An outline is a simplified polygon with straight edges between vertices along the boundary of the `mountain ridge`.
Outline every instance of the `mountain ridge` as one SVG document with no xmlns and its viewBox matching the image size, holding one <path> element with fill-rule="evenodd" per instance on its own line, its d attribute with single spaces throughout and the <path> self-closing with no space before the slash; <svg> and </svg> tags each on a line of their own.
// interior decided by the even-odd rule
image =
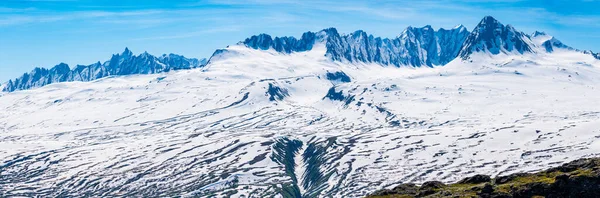
<svg viewBox="0 0 600 198">
<path fill-rule="evenodd" d="M 362 62 L 396 66 L 427 67 L 442 66 L 459 57 L 464 60 L 468 60 L 471 55 L 478 53 L 488 53 L 492 55 L 504 54 L 551 53 L 558 49 L 571 50 L 591 55 L 595 58 L 600 60 L 600 55 L 591 51 L 583 51 L 567 46 L 554 37 L 542 32 L 536 31 L 530 35 L 517 30 L 514 26 L 503 24 L 491 16 L 485 16 L 472 31 L 468 31 L 462 24 L 450 29 L 440 28 L 436 31 L 429 25 L 418 28 L 409 26 L 398 36 L 394 38 L 386 38 L 376 37 L 361 30 L 348 34 L 341 34 L 334 28 L 329 28 L 316 32 L 305 32 L 299 40 L 294 37 L 277 37 L 273 38 L 267 34 L 254 35 L 237 44 L 259 50 L 267 50 L 272 49 L 278 52 L 287 54 L 297 52 L 310 51 L 315 43 L 324 43 L 327 50 L 325 55 L 334 61 Z M 227 49 L 222 49 L 221 53 Z"/>
<path fill-rule="evenodd" d="M 119 54 L 113 54 L 111 58 L 103 63 L 99 61 L 89 65 L 78 65 L 72 69 L 65 63 L 61 63 L 49 69 L 38 67 L 34 68 L 31 72 L 23 74 L 21 77 L 9 80 L 1 90 L 5 92 L 10 92 L 18 90 L 24 90 L 39 87 L 53 83 L 77 81 L 90 81 L 109 76 L 116 76 L 138 74 L 150 74 L 166 72 L 173 70 L 189 69 L 201 67 L 206 64 L 206 59 L 187 58 L 183 56 L 175 54 L 164 54 L 158 57 L 151 55 L 146 52 L 136 56 L 126 47 L 123 52 Z"/>
<path fill-rule="evenodd" d="M 582 157 L 598 157 L 600 114 L 600 96 L 600 61 L 582 53 L 555 48 L 554 55 L 537 48 L 537 54 L 473 54 L 470 61 L 456 59 L 442 67 L 398 68 L 377 63 L 355 63 L 331 61 L 324 43 L 320 43 L 307 52 L 284 54 L 273 49 L 257 50 L 241 45 L 233 45 L 215 55 L 207 66 L 198 69 L 149 75 L 135 75 L 103 78 L 89 83 L 62 83 L 0 96 L 0 168 L 0 197 L 76 197 L 81 195 L 103 197 L 134 196 L 157 197 L 361 197 L 380 189 L 403 183 L 421 184 L 427 181 L 453 182 L 474 174 L 501 176 L 537 170 Z M 128 71 L 140 71 L 125 62 L 134 62 L 129 51 L 113 58 L 114 64 Z M 354 32 L 357 49 L 362 49 L 366 33 Z M 423 28 L 405 37 L 419 38 L 433 31 Z M 370 53 L 362 53 L 366 59 Z"/>
<path fill-rule="evenodd" d="M 336 28 L 327 28 L 317 32 L 306 32 L 299 38 L 285 36 L 281 37 L 273 37 L 267 34 L 254 35 L 236 44 L 259 50 L 272 50 L 285 54 L 310 51 L 317 44 L 324 44 L 326 48 L 325 56 L 334 61 L 357 63 L 373 63 L 392 66 L 427 67 L 442 66 L 459 57 L 463 60 L 468 60 L 471 55 L 478 53 L 488 53 L 492 55 L 513 53 L 517 54 L 547 52 L 551 53 L 558 49 L 574 50 L 594 57 L 600 61 L 600 54 L 589 51 L 583 51 L 575 49 L 564 44 L 556 38 L 545 33 L 536 31 L 531 34 L 526 34 L 517 30 L 511 25 L 504 25 L 491 16 L 485 16 L 471 32 L 461 24 L 451 29 L 440 28 L 435 30 L 429 25 L 418 27 L 409 26 L 398 36 L 394 38 L 388 38 L 376 37 L 361 30 L 348 34 L 340 34 Z M 2 91 L 9 92 L 34 88 L 54 83 L 76 81 L 90 81 L 108 76 L 138 74 L 148 74 L 166 72 L 172 70 L 189 69 L 198 68 L 210 63 L 210 59 L 219 54 L 227 52 L 227 48 L 217 49 L 209 59 L 197 59 L 171 54 L 158 57 L 150 55 L 146 52 L 136 56 L 127 48 L 120 54 L 113 54 L 110 60 L 103 63 L 99 62 L 87 66 L 79 65 L 72 69 L 68 65 L 61 63 L 49 69 L 38 67 L 16 79 L 12 79 L 2 85 Z"/>
<path fill-rule="evenodd" d="M 447 63 L 454 59 L 458 51 L 456 46 L 460 46 L 463 39 L 467 36 L 468 32 L 464 26 L 458 26 L 455 28 L 447 30 L 441 28 L 436 31 L 430 25 L 419 28 L 410 26 L 404 30 L 400 36 L 392 39 L 387 38 L 375 37 L 361 30 L 358 30 L 346 35 L 339 34 L 336 28 L 330 28 L 324 29 L 318 32 L 306 32 L 298 39 L 291 37 L 277 37 L 273 38 L 269 35 L 265 34 L 261 34 L 257 36 L 253 36 L 239 43 L 251 48 L 263 50 L 273 49 L 278 52 L 286 53 L 297 52 L 301 52 L 311 50 L 313 45 L 317 43 L 325 43 L 327 50 L 325 55 L 335 61 L 364 62 L 371 62 L 380 64 L 397 66 L 410 65 L 417 67 L 425 66 L 430 67 L 437 65 L 442 65 Z"/>
</svg>

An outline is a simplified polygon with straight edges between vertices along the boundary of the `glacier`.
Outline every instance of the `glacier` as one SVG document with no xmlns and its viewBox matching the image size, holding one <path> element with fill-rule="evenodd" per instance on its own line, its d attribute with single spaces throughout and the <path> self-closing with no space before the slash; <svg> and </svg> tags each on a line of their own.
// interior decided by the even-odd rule
<svg viewBox="0 0 600 198">
<path fill-rule="evenodd" d="M 299 40 L 291 37 L 273 38 L 265 34 L 251 37 L 237 44 L 219 50 L 201 67 L 137 75 L 126 75 L 48 84 L 32 89 L 0 93 L 0 197 L 22 196 L 29 197 L 112 196 L 185 197 L 360 197 L 379 189 L 396 186 L 399 182 L 452 181 L 475 174 L 503 175 L 525 171 L 535 171 L 579 158 L 599 156 L 600 92 L 600 61 L 595 53 L 552 44 L 552 51 L 543 44 L 554 37 L 524 34 L 504 25 L 490 25 L 474 28 L 488 33 L 487 27 L 501 31 L 492 38 L 475 31 L 465 33 L 461 25 L 442 36 L 430 27 L 410 28 L 389 43 L 402 43 L 378 48 L 377 39 L 360 31 L 342 36 L 332 28 L 316 33 L 305 33 Z M 400 53 L 408 41 L 420 52 Z M 449 42 L 459 37 L 470 43 Z M 473 50 L 464 59 L 460 55 L 465 50 Z M 516 47 L 521 40 L 526 46 Z M 55 69 L 67 71 L 68 66 Z"/>
</svg>

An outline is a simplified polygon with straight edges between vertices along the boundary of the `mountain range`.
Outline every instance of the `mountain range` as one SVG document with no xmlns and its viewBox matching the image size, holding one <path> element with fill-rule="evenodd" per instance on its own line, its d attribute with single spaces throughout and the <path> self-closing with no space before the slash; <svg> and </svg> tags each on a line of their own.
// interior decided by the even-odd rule
<svg viewBox="0 0 600 198">
<path fill-rule="evenodd" d="M 334 61 L 377 63 L 383 65 L 418 67 L 427 67 L 442 66 L 459 57 L 465 60 L 473 53 L 484 52 L 494 55 L 512 53 L 516 54 L 545 52 L 550 53 L 557 49 L 576 50 L 567 46 L 555 38 L 542 32 L 535 32 L 531 34 L 526 34 L 517 30 L 512 25 L 504 25 L 490 16 L 485 16 L 480 22 L 470 33 L 462 24 L 450 30 L 442 29 L 435 30 L 429 25 L 420 28 L 408 27 L 396 38 L 387 38 L 375 37 L 361 30 L 345 35 L 341 34 L 334 28 L 325 29 L 318 32 L 305 32 L 299 39 L 292 37 L 272 37 L 267 34 L 263 34 L 252 36 L 239 43 L 253 49 L 268 50 L 274 50 L 281 53 L 289 53 L 309 51 L 317 44 L 325 45 L 327 50 L 325 55 Z M 87 66 L 78 65 L 73 69 L 63 63 L 55 66 L 50 69 L 38 68 L 18 78 L 8 81 L 2 90 L 6 92 L 29 89 L 53 83 L 76 81 L 90 81 L 108 76 L 161 73 L 173 70 L 190 69 L 202 67 L 207 64 L 207 59 L 186 58 L 180 55 L 172 54 L 155 57 L 145 52 L 135 57 L 127 47 L 123 53 L 113 55 L 111 59 L 103 63 L 98 62 Z M 600 54 L 589 51 L 581 51 L 598 59 L 600 59 Z M 224 51 L 218 50 L 215 55 Z"/>
<path fill-rule="evenodd" d="M 403 183 L 425 186 L 428 180 L 449 184 L 479 174 L 498 179 L 518 173 L 538 171 L 580 158 L 600 157 L 600 91 L 600 61 L 596 53 L 574 49 L 543 32 L 523 33 L 486 16 L 471 32 L 461 26 L 448 30 L 410 27 L 393 39 L 376 38 L 362 31 L 342 35 L 332 28 L 304 33 L 300 38 L 257 35 L 225 48 L 216 50 L 207 62 L 170 55 L 155 57 L 146 53 L 135 56 L 128 49 L 105 62 L 73 68 L 65 64 L 12 81 L 12 90 L 35 88 L 23 91 L 0 92 L 0 197 L 363 197 L 377 190 L 393 188 Z M 480 192 L 469 185 L 468 193 Z M 85 82 L 55 83 L 62 81 L 89 81 Z"/>
<path fill-rule="evenodd" d="M 7 82 L 2 91 L 9 92 L 20 90 L 24 90 L 42 86 L 54 83 L 77 81 L 90 81 L 110 76 L 116 76 L 138 74 L 151 74 L 171 71 L 175 70 L 190 69 L 202 67 L 207 63 L 206 59 L 201 59 L 187 58 L 181 55 L 173 54 L 164 55 L 157 57 L 145 52 L 136 56 L 127 47 L 122 53 L 113 55 L 109 60 L 103 63 L 99 62 L 88 65 L 78 65 L 72 69 L 66 63 L 61 63 L 49 69 L 37 67 L 29 73 L 25 73 L 20 77 Z"/>
</svg>

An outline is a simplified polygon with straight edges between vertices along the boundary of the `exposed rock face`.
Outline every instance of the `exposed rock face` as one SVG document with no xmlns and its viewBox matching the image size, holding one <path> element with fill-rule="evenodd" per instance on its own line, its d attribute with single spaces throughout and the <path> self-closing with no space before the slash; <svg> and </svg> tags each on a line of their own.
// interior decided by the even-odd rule
<svg viewBox="0 0 600 198">
<path fill-rule="evenodd" d="M 163 55 L 159 57 L 151 55 L 146 52 L 136 56 L 127 48 L 123 53 L 113 55 L 111 59 L 103 63 L 98 62 L 90 65 L 77 65 L 73 70 L 66 63 L 61 63 L 49 69 L 41 68 L 36 68 L 29 73 L 25 73 L 24 75 L 8 82 L 2 91 L 9 92 L 20 90 L 24 90 L 59 82 L 82 81 L 90 81 L 109 76 L 127 75 L 136 74 L 150 74 L 166 72 L 173 70 L 188 69 L 201 67 L 207 63 L 205 59 L 200 60 L 191 58 L 187 58 L 179 55 L 173 54 Z"/>
<path fill-rule="evenodd" d="M 504 25 L 492 17 L 487 15 L 471 33 L 462 25 L 449 30 L 443 29 L 435 30 L 429 25 L 419 28 L 409 27 L 397 37 L 392 39 L 376 37 L 360 30 L 347 35 L 340 35 L 335 28 L 324 29 L 316 33 L 310 32 L 304 33 L 300 39 L 289 37 L 272 37 L 265 34 L 250 37 L 241 43 L 251 48 L 265 50 L 272 49 L 281 53 L 301 52 L 311 50 L 316 43 L 324 43 L 327 49 L 326 55 L 333 60 L 340 61 L 377 63 L 385 65 L 421 67 L 428 66 L 445 65 L 459 56 L 466 60 L 472 53 L 483 52 L 488 52 L 492 54 L 496 54 L 513 52 L 522 54 L 528 52 L 534 52 L 534 46 L 529 35 L 518 31 L 512 25 Z M 568 47 L 554 39 L 547 42 L 550 47 Z"/>
<path fill-rule="evenodd" d="M 301 52 L 311 50 L 316 43 L 324 43 L 327 48 L 326 56 L 338 61 L 361 62 L 375 63 L 399 66 L 408 65 L 417 67 L 426 66 L 444 65 L 454 59 L 457 55 L 466 37 L 469 33 L 463 25 L 450 30 L 440 29 L 436 31 L 430 26 L 425 26 L 421 28 L 408 27 L 398 38 L 391 39 L 376 37 L 372 36 L 361 30 L 359 30 L 347 35 L 340 35 L 335 28 L 325 29 L 316 33 L 310 32 L 304 33 L 300 39 L 289 37 L 274 37 L 264 34 L 250 37 L 241 43 L 251 48 L 265 50 L 272 49 L 281 53 Z"/>
<path fill-rule="evenodd" d="M 549 198 L 576 197 L 600 197 L 600 158 L 590 158 L 588 159 L 582 159 L 567 163 L 561 166 L 536 173 L 520 173 L 499 177 L 492 180 L 489 176 L 481 175 L 466 178 L 457 183 L 445 185 L 435 181 L 425 183 L 420 187 L 414 184 L 402 184 L 390 190 L 386 189 L 373 193 L 368 197 L 495 197 L 520 198 L 540 196 Z"/>
<path fill-rule="evenodd" d="M 551 53 L 558 49 L 574 50 L 588 54 L 600 60 L 600 54 L 589 51 L 581 51 L 571 48 L 555 38 L 543 32 L 536 31 L 530 35 L 517 31 L 512 25 L 504 25 L 490 16 L 485 16 L 481 21 L 470 33 L 462 24 L 452 29 L 441 29 L 435 30 L 429 25 L 420 28 L 408 27 L 397 37 L 393 38 L 374 37 L 361 30 L 348 34 L 341 34 L 334 28 L 324 29 L 318 32 L 305 32 L 299 39 L 292 37 L 272 37 L 266 34 L 252 36 L 239 43 L 253 49 L 266 50 L 272 50 L 282 53 L 304 52 L 312 50 L 317 43 L 326 46 L 326 51 L 324 55 L 334 61 L 346 61 L 354 63 L 372 63 L 395 66 L 424 67 L 442 66 L 459 57 L 466 61 L 474 53 L 488 53 L 493 55 L 511 53 L 519 54 L 543 52 Z M 198 68 L 207 64 L 206 59 L 200 60 L 173 54 L 156 57 L 146 53 L 135 56 L 128 48 L 123 53 L 113 55 L 111 59 L 103 63 L 99 62 L 87 66 L 79 65 L 72 69 L 67 65 L 62 63 L 50 69 L 36 68 L 32 71 L 6 83 L 2 91 L 9 92 L 39 87 L 53 83 L 75 81 L 90 81 L 108 76 L 138 74 L 149 74 L 165 72 L 173 70 Z M 213 53 L 213 57 L 218 57 L 228 49 L 218 49 Z"/>
<path fill-rule="evenodd" d="M 280 101 L 284 99 L 285 97 L 289 96 L 288 92 L 286 89 L 278 87 L 279 86 L 272 84 L 274 83 L 269 83 L 268 86 L 269 86 L 267 91 L 266 94 L 268 96 L 270 101 Z"/>
<path fill-rule="evenodd" d="M 333 73 L 329 72 L 326 74 L 326 78 L 331 81 L 339 81 L 344 83 L 351 82 L 351 78 L 348 75 L 341 71 L 338 71 Z"/>
<path fill-rule="evenodd" d="M 482 20 L 471 33 L 467 38 L 460 53 L 460 57 L 463 59 L 468 59 L 471 54 L 478 52 L 488 52 L 494 55 L 502 53 L 515 52 L 522 54 L 526 52 L 534 52 L 533 49 L 532 42 L 528 35 L 516 30 L 512 25 L 504 25 L 492 17 L 490 16 L 485 16 Z"/>
<path fill-rule="evenodd" d="M 446 64 L 458 57 L 467 60 L 474 53 L 488 53 L 492 55 L 514 53 L 514 54 L 535 53 L 542 51 L 553 53 L 557 48 L 579 51 L 564 44 L 557 39 L 543 32 L 535 32 L 529 35 L 519 31 L 510 25 L 504 25 L 491 16 L 485 16 L 471 32 L 461 25 L 449 30 L 443 29 L 435 30 L 429 25 L 420 28 L 408 27 L 397 38 L 385 38 L 375 37 L 361 30 L 345 35 L 340 34 L 334 27 L 315 32 L 306 32 L 298 39 L 291 37 L 272 37 L 266 34 L 262 34 L 250 37 L 239 43 L 254 49 L 267 50 L 271 49 L 283 53 L 302 52 L 312 50 L 315 44 L 324 44 L 326 48 L 326 56 L 335 61 L 342 61 L 372 63 L 386 65 L 420 67 L 424 66 L 429 67 Z M 586 52 L 596 58 L 600 59 L 598 53 Z"/>
</svg>

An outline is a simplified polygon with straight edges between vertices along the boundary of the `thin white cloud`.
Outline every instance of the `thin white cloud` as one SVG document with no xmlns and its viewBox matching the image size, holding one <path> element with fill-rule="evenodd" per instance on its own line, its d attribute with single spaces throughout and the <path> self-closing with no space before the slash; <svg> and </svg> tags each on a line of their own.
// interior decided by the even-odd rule
<svg viewBox="0 0 600 198">
<path fill-rule="evenodd" d="M 30 12 L 36 10 L 36 9 L 32 7 L 24 8 L 14 8 L 4 7 L 0 7 L 0 14 L 5 13 L 17 13 Z"/>
<path fill-rule="evenodd" d="M 123 11 L 119 12 L 105 11 L 79 11 L 62 13 L 58 13 L 45 11 L 27 12 L 23 14 L 7 14 L 1 15 L 0 22 L 0 26 L 5 26 L 25 24 L 32 23 L 43 23 L 63 21 L 79 20 L 99 18 L 105 18 L 103 19 L 113 18 L 116 20 L 122 20 L 118 18 L 129 17 L 139 17 L 143 16 L 156 15 L 166 12 L 162 10 L 137 10 L 135 11 Z"/>
<path fill-rule="evenodd" d="M 207 34 L 215 33 L 240 31 L 240 27 L 232 26 L 226 26 L 228 27 L 223 27 L 215 28 L 213 27 L 202 30 L 189 32 L 177 33 L 176 34 L 159 36 L 149 37 L 131 39 L 132 41 L 136 41 L 157 40 L 169 40 L 174 39 L 189 38 L 203 36 Z"/>
</svg>

